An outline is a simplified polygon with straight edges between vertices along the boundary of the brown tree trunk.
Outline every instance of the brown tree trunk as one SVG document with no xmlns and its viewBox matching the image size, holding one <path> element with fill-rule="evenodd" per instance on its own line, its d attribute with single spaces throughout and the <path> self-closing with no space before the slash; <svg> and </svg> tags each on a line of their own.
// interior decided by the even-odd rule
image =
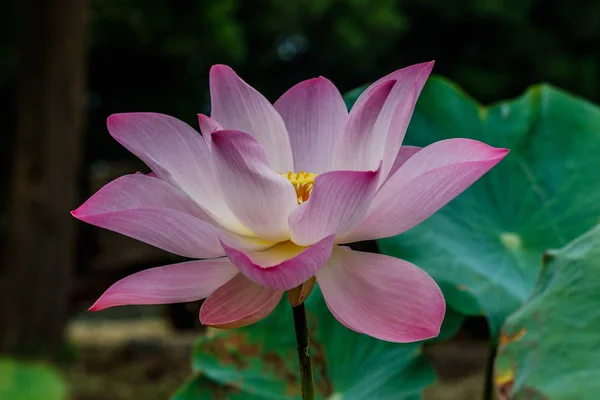
<svg viewBox="0 0 600 400">
<path fill-rule="evenodd" d="M 84 104 L 85 46 L 88 0 L 22 0 L 20 4 L 23 28 L 19 66 L 18 110 L 13 153 L 12 181 L 8 209 L 8 219 L 0 301 L 0 351 L 12 354 L 37 356 L 54 354 L 62 343 L 67 311 L 70 279 L 75 260 L 76 223 L 68 213 L 77 203 L 77 181 L 82 153 Z"/>
</svg>

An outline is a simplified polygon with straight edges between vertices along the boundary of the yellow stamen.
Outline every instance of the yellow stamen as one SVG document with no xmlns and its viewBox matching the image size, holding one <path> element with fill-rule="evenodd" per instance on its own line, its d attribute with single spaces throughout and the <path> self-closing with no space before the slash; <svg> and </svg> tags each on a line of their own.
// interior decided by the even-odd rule
<svg viewBox="0 0 600 400">
<path fill-rule="evenodd" d="M 294 186 L 297 196 L 298 204 L 301 204 L 309 199 L 314 185 L 314 179 L 318 175 L 313 173 L 307 172 L 294 172 L 290 171 L 290 172 L 280 174 L 283 176 Z"/>
</svg>

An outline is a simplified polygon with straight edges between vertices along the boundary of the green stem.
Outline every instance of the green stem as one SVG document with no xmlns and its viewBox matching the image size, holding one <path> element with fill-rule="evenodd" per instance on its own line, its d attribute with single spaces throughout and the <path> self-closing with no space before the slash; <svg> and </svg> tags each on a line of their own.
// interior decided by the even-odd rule
<svg viewBox="0 0 600 400">
<path fill-rule="evenodd" d="M 293 311 L 295 329 L 296 335 L 298 355 L 300 364 L 302 395 L 303 400 L 315 400 L 314 380 L 310 355 L 309 335 L 305 308 L 303 303 L 297 306 L 292 307 Z"/>
<path fill-rule="evenodd" d="M 497 353 L 497 343 L 495 340 L 491 339 L 489 347 L 489 351 L 488 358 L 486 366 L 485 375 L 485 382 L 483 398 L 485 400 L 494 400 L 494 364 Z"/>
</svg>

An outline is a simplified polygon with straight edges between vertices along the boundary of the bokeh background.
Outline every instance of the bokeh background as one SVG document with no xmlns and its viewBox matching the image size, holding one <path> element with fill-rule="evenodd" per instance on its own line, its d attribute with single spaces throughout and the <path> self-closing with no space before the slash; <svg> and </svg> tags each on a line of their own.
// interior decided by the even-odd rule
<svg viewBox="0 0 600 400">
<path fill-rule="evenodd" d="M 174 261 L 172 256 L 129 239 L 75 222 L 68 212 L 105 183 L 122 174 L 147 169 L 113 140 L 105 129 L 105 118 L 115 112 L 152 111 L 173 115 L 196 126 L 196 113 L 209 113 L 208 72 L 212 64 L 225 63 L 272 101 L 298 81 L 323 74 L 345 92 L 401 67 L 435 59 L 434 72 L 454 81 L 483 104 L 520 95 L 531 83 L 548 82 L 589 99 L 600 101 L 600 2 L 592 0 L 453 0 L 252 0 L 6 0 L 0 19 L 0 193 L 0 353 L 13 358 L 49 358 L 71 383 L 73 400 L 164 399 L 189 376 L 189 354 L 194 338 L 203 331 L 196 321 L 197 305 L 165 307 L 131 308 L 90 315 L 84 311 L 110 283 L 137 270 Z M 452 343 L 431 353 L 440 373 L 447 376 L 454 394 L 447 398 L 476 398 L 480 383 L 478 372 L 486 362 L 486 321 L 470 318 Z"/>
</svg>

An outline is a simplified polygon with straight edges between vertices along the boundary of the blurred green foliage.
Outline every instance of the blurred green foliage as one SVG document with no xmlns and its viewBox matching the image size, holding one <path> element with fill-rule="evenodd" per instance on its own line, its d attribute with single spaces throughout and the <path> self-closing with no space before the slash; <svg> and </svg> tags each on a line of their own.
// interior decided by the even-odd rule
<svg viewBox="0 0 600 400">
<path fill-rule="evenodd" d="M 561 399 L 596 400 L 600 391 L 600 346 L 597 341 L 600 328 L 600 310 L 597 305 L 600 283 L 600 224 L 563 248 L 548 252 L 533 294 L 526 304 L 509 318 L 504 326 L 496 366 L 495 381 L 502 393 L 511 393 L 514 399 Z"/>
<path fill-rule="evenodd" d="M 67 400 L 67 394 L 66 384 L 60 374 L 51 367 L 41 363 L 28 363 L 4 358 L 0 358 L 0 399 L 13 400 Z"/>
</svg>

